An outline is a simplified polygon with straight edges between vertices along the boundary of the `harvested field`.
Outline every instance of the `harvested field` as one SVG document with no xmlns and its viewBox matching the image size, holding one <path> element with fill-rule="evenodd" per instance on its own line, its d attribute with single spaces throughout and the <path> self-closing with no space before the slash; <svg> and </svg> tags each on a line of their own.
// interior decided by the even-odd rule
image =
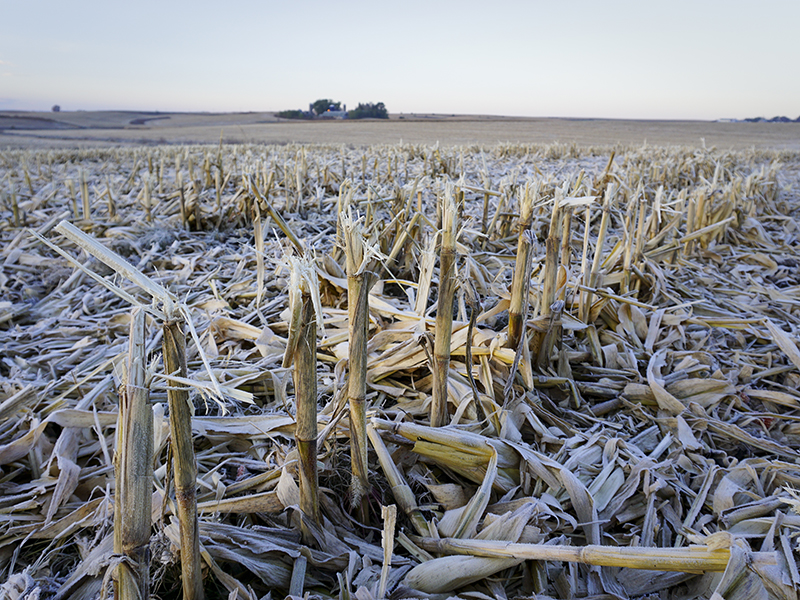
<svg viewBox="0 0 800 600">
<path fill-rule="evenodd" d="M 0 596 L 16 599 L 91 599 L 113 591 L 117 598 L 359 598 L 798 598 L 800 550 L 800 279 L 800 156 L 795 151 L 511 144 L 452 147 L 407 144 L 364 146 L 168 146 L 72 150 L 10 150 L 0 154 L 0 494 Z"/>
<path fill-rule="evenodd" d="M 505 117 L 476 115 L 393 114 L 390 119 L 375 119 L 332 121 L 296 121 L 277 118 L 274 113 L 166 113 L 119 111 L 36 112 L 0 111 L 0 148 L 18 148 L 22 149 L 127 146 L 173 143 L 192 144 L 285 144 L 290 143 L 368 145 L 395 143 L 456 146 L 461 145 L 493 145 L 503 142 L 519 144 L 548 144 L 557 143 L 575 145 L 669 146 L 680 145 L 715 147 L 724 150 L 766 149 L 800 151 L 800 123 L 766 123 Z"/>
</svg>

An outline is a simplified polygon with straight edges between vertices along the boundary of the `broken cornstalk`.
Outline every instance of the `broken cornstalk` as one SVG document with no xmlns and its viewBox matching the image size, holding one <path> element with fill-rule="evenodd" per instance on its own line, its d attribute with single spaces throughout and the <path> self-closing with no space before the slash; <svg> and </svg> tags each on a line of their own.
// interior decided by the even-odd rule
<svg viewBox="0 0 800 600">
<path fill-rule="evenodd" d="M 204 597 L 200 559 L 196 490 L 197 466 L 193 444 L 191 423 L 193 408 L 190 402 L 188 388 L 182 383 L 170 381 L 167 390 L 169 409 L 169 419 L 174 461 L 174 477 L 177 511 L 180 529 L 182 582 L 185 600 L 200 600 Z M 163 329 L 163 349 L 166 375 L 187 379 L 185 335 L 182 329 L 183 319 L 176 315 L 164 322 Z"/>
<path fill-rule="evenodd" d="M 348 292 L 349 350 L 349 369 L 348 394 L 350 413 L 350 449 L 352 474 L 351 487 L 351 502 L 354 507 L 369 489 L 369 482 L 367 458 L 366 408 L 365 407 L 367 375 L 367 344 L 369 321 L 369 290 L 374 280 L 371 272 L 367 270 L 366 243 L 359 225 L 349 214 L 341 214 L 345 246 Z"/>
<path fill-rule="evenodd" d="M 409 536 L 419 547 L 432 552 L 487 557 L 567 562 L 598 566 L 621 567 L 660 571 L 672 571 L 692 573 L 724 572 L 732 555 L 730 548 L 715 548 L 697 545 L 681 548 L 619 547 L 594 545 L 580 546 L 563 546 L 547 544 L 529 544 L 490 540 L 483 540 L 419 538 Z M 749 554 L 753 563 L 767 566 L 776 564 L 775 552 L 758 552 Z"/>
<path fill-rule="evenodd" d="M 532 246 L 531 241 L 530 230 L 532 219 L 532 209 L 534 200 L 538 198 L 538 186 L 531 190 L 527 184 L 521 199 L 519 229 L 515 267 L 512 283 L 511 298 L 509 309 L 508 338 L 508 346 L 514 350 L 518 347 L 524 328 L 524 322 L 527 317 L 528 307 L 529 273 L 527 267 Z"/>
<path fill-rule="evenodd" d="M 440 258 L 439 291 L 435 329 L 433 383 L 433 395 L 429 421 L 433 427 L 448 425 L 447 403 L 453 304 L 455 291 L 455 269 L 456 253 L 455 246 L 457 213 L 452 189 L 448 186 L 442 199 L 442 236 Z"/>
<path fill-rule="evenodd" d="M 291 278 L 289 294 L 291 317 L 289 336 L 283 362 L 284 368 L 294 364 L 293 372 L 295 389 L 296 419 L 295 437 L 299 458 L 299 482 L 300 508 L 304 518 L 302 532 L 308 543 L 313 537 L 310 529 L 321 524 L 317 462 L 317 398 L 316 347 L 317 325 L 322 323 L 318 307 L 319 299 L 315 273 L 308 259 L 290 258 L 291 268 Z M 310 527 L 306 527 L 304 519 L 310 520 Z"/>
<path fill-rule="evenodd" d="M 114 553 L 127 559 L 119 563 L 115 576 L 115 598 L 122 600 L 146 599 L 150 597 L 150 577 L 149 566 L 150 558 L 151 500 L 153 489 L 153 415 L 149 399 L 149 391 L 146 375 L 145 333 L 146 313 L 138 308 L 132 311 L 127 372 L 127 381 L 121 394 L 117 430 L 117 450 L 115 455 L 116 489 L 114 524 Z"/>
</svg>

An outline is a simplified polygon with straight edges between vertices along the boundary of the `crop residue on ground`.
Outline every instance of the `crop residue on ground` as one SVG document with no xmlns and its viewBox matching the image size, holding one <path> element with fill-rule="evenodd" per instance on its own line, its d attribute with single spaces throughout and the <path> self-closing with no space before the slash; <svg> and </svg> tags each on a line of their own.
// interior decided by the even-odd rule
<svg viewBox="0 0 800 600">
<path fill-rule="evenodd" d="M 652 597 L 797 598 L 800 527 L 800 375 L 798 275 L 800 157 L 789 152 L 667 148 L 579 148 L 573 145 L 445 147 L 406 144 L 350 148 L 339 146 L 167 146 L 87 150 L 9 151 L 0 154 L 0 569 L 3 593 L 9 598 L 90 598 L 145 574 L 150 593 L 172 598 L 194 580 L 209 598 L 358 597 Z M 128 548 L 113 515 L 119 499 L 116 470 L 147 478 L 144 528 L 150 550 Z M 141 418 L 152 425 L 152 468 L 131 456 Z M 194 515 L 197 571 L 192 575 L 179 555 Z M 119 407 L 141 390 L 150 409 L 120 422 Z M 188 396 L 191 407 L 182 425 L 169 421 Z"/>
</svg>

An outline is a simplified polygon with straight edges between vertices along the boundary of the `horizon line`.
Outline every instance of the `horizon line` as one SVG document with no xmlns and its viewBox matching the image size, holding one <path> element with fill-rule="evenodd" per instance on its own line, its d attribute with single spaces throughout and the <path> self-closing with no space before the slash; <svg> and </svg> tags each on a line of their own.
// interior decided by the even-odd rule
<svg viewBox="0 0 800 600">
<path fill-rule="evenodd" d="M 733 117 L 702 118 L 696 117 L 625 117 L 552 115 L 548 116 L 536 115 L 538 116 L 489 113 L 455 113 L 414 111 L 410 112 L 390 112 L 389 116 L 427 116 L 443 118 L 466 117 L 475 117 L 507 119 L 550 119 L 573 120 L 640 121 L 686 122 L 745 122 L 749 119 L 764 119 L 767 123 L 771 119 L 763 116 L 741 118 Z M 215 114 L 219 115 L 252 114 L 269 114 L 276 115 L 281 110 L 173 110 L 118 108 L 86 109 L 81 108 L 52 110 L 40 109 L 0 108 L 0 113 L 40 113 L 45 114 L 78 113 L 111 113 L 115 112 L 126 113 L 155 114 Z M 784 115 L 776 115 L 773 119 L 784 118 Z M 293 119 L 281 119 L 290 123 Z M 370 119 L 376 121 L 381 121 L 386 119 Z"/>
</svg>

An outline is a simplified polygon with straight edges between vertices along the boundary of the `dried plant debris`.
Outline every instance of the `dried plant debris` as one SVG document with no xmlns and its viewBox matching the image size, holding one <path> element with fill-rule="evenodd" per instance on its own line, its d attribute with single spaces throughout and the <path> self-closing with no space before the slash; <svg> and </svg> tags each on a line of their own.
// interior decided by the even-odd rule
<svg viewBox="0 0 800 600">
<path fill-rule="evenodd" d="M 489 147 L 178 146 L 82 151 L 6 151 L 0 158 L 0 597 L 86 599 L 108 594 L 232 598 L 696 598 L 798 598 L 800 529 L 800 154 L 687 148 L 588 148 L 505 144 Z M 181 566 L 192 560 L 193 592 L 181 587 Z M 139 534 L 115 526 L 115 512 L 137 524 Z"/>
</svg>

